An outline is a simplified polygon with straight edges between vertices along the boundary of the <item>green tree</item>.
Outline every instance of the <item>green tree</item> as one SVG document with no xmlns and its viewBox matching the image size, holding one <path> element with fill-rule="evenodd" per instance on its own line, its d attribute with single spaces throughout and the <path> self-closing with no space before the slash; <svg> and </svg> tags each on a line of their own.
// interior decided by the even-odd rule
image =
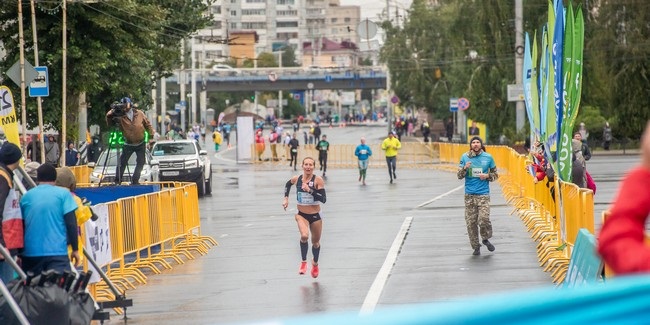
<svg viewBox="0 0 650 325">
<path fill-rule="evenodd" d="M 291 46 L 287 46 L 283 48 L 282 59 L 282 66 L 285 67 L 299 67 L 301 63 L 297 62 L 297 61 L 294 48 Z"/>
<path fill-rule="evenodd" d="M 583 79 L 583 103 L 599 107 L 605 119 L 618 120 L 617 126 L 613 130 L 616 136 L 638 139 L 650 117 L 650 97 L 648 96 L 650 75 L 650 66 L 648 59 L 650 55 L 650 30 L 647 23 L 650 18 L 647 3 L 629 0 L 601 1 L 597 16 L 593 16 L 594 22 L 588 25 L 587 33 L 591 36 L 586 41 L 585 55 L 586 69 Z"/>
<path fill-rule="evenodd" d="M 258 55 L 257 60 L 257 66 L 260 67 L 278 67 L 279 65 L 278 61 L 276 60 L 276 56 L 272 53 L 267 52 L 263 52 Z"/>
<path fill-rule="evenodd" d="M 148 106 L 152 84 L 158 77 L 169 75 L 172 70 L 179 67 L 180 59 L 179 45 L 181 40 L 208 23 L 211 17 L 204 15 L 209 5 L 200 0 L 169 0 L 165 1 L 147 0 L 115 0 L 108 2 L 89 3 L 77 2 L 67 2 L 67 112 L 68 126 L 75 125 L 79 93 L 86 93 L 90 109 L 88 113 L 88 123 L 104 125 L 104 113 L 111 102 L 125 96 L 130 96 L 144 108 Z M 43 102 L 44 121 L 56 128 L 61 125 L 62 63 L 62 22 L 59 2 L 37 2 L 36 16 L 40 64 L 49 67 L 50 95 Z M 19 59 L 17 7 L 4 5 L 0 9 L 0 21 L 4 22 L 0 35 L 7 55 L 0 61 L 0 69 L 5 70 Z M 23 18 L 26 60 L 34 62 L 33 46 L 29 3 L 24 1 Z M 37 125 L 34 98 L 27 101 L 28 127 Z M 13 87 L 14 93 L 19 93 L 17 87 Z"/>
</svg>

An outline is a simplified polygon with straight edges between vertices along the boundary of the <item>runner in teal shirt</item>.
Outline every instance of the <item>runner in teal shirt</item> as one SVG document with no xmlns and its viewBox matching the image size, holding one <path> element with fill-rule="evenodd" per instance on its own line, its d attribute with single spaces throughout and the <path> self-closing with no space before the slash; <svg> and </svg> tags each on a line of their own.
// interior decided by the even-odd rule
<svg viewBox="0 0 650 325">
<path fill-rule="evenodd" d="M 474 250 L 472 255 L 480 255 L 479 232 L 483 243 L 491 252 L 495 250 L 494 246 L 489 240 L 492 236 L 492 227 L 490 219 L 490 195 L 489 182 L 496 180 L 498 176 L 495 162 L 491 155 L 486 152 L 481 138 L 476 136 L 470 140 L 470 150 L 461 157 L 457 175 L 458 179 L 465 179 L 465 217 L 470 244 Z"/>
</svg>

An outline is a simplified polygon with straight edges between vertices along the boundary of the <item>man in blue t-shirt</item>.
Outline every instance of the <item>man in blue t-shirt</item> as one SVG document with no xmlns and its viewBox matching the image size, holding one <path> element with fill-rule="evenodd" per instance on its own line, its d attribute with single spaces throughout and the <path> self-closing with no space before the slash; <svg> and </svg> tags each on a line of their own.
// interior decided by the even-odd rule
<svg viewBox="0 0 650 325">
<path fill-rule="evenodd" d="M 75 215 L 77 205 L 68 189 L 60 187 L 54 185 L 57 176 L 56 167 L 46 162 L 37 169 L 38 186 L 28 191 L 20 200 L 20 206 L 24 222 L 24 249 L 22 255 L 22 267 L 24 271 L 39 274 L 43 271 L 54 270 L 58 272 L 71 271 L 70 262 L 74 263 L 75 267 L 79 265 L 80 257 L 78 250 L 77 221 Z M 72 252 L 68 259 L 68 245 L 72 246 Z"/>
<path fill-rule="evenodd" d="M 467 153 L 463 154 L 461 158 L 457 175 L 459 180 L 465 178 L 465 218 L 471 246 L 474 250 L 472 255 L 480 255 L 480 245 L 478 236 L 480 232 L 482 243 L 487 247 L 489 251 L 494 251 L 495 247 L 489 240 L 492 236 L 492 227 L 489 216 L 490 210 L 489 182 L 496 180 L 498 177 L 496 165 L 492 156 L 486 152 L 480 137 L 476 136 L 470 140 L 470 149 Z"/>
</svg>

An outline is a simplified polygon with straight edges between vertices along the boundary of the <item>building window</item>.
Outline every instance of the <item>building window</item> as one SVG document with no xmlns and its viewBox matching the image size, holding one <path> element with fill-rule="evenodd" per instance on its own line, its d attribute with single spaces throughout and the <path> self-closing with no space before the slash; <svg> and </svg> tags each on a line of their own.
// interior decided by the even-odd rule
<svg viewBox="0 0 650 325">
<path fill-rule="evenodd" d="M 242 29 L 266 29 L 266 23 L 264 22 L 242 22 Z"/>
<path fill-rule="evenodd" d="M 219 21 L 213 21 L 213 27 L 217 29 L 221 29 L 222 27 L 222 21 L 218 20 Z"/>
<path fill-rule="evenodd" d="M 347 23 L 351 22 L 351 18 L 347 17 L 345 19 L 344 17 L 344 22 Z"/>
<path fill-rule="evenodd" d="M 231 0 L 230 2 L 234 4 L 236 3 L 236 0 Z"/>
<path fill-rule="evenodd" d="M 230 26 L 231 29 L 237 29 L 237 23 L 231 23 Z"/>
<path fill-rule="evenodd" d="M 230 12 L 230 16 L 237 16 L 237 11 L 235 10 L 231 10 Z"/>
<path fill-rule="evenodd" d="M 292 16 L 294 17 L 298 15 L 297 10 L 278 10 L 276 13 L 277 16 Z"/>
<path fill-rule="evenodd" d="M 242 16 L 253 15 L 265 15 L 265 10 L 263 9 L 242 9 L 241 14 Z"/>
<path fill-rule="evenodd" d="M 280 5 L 295 5 L 295 0 L 277 0 L 277 4 Z"/>
<path fill-rule="evenodd" d="M 278 33 L 276 34 L 276 38 L 280 40 L 285 40 L 294 39 L 298 38 L 298 34 L 294 32 L 290 32 L 286 33 Z"/>
<path fill-rule="evenodd" d="M 221 6 L 212 6 L 211 9 L 211 13 L 214 14 L 221 14 Z"/>
<path fill-rule="evenodd" d="M 338 20 L 338 18 L 331 18 L 331 23 L 336 23 Z"/>
<path fill-rule="evenodd" d="M 276 22 L 276 27 L 279 28 L 287 28 L 298 27 L 298 22 L 296 21 L 290 21 L 286 22 Z"/>
</svg>

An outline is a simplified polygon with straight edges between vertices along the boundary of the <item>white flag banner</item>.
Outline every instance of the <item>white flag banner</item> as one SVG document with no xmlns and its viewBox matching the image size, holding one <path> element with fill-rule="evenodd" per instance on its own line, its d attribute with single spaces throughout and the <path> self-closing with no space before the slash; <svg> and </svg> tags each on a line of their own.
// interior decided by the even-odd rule
<svg viewBox="0 0 650 325">
<path fill-rule="evenodd" d="M 93 210 L 98 217 L 96 221 L 88 221 L 84 223 L 85 229 L 85 237 L 86 239 L 85 248 L 99 267 L 110 263 L 112 254 L 111 249 L 109 226 L 108 206 L 105 204 L 97 204 L 92 207 Z M 98 271 L 89 263 L 89 268 L 93 273 L 89 283 L 98 283 L 101 279 Z"/>
</svg>

